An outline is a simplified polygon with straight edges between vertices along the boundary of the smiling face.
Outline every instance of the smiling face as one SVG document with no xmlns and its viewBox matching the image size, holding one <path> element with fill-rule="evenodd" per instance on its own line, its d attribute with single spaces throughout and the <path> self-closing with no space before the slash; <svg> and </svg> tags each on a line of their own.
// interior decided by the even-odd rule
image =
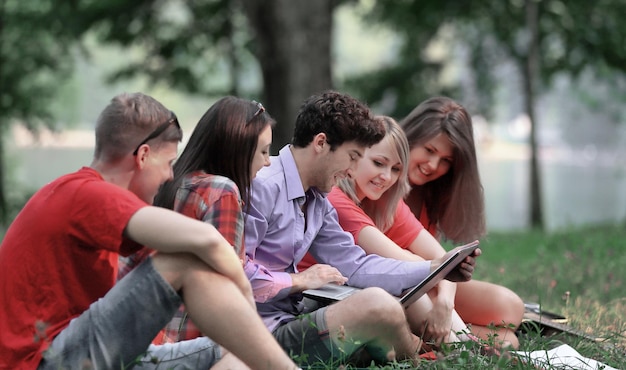
<svg viewBox="0 0 626 370">
<path fill-rule="evenodd" d="M 173 163 L 177 157 L 177 142 L 165 142 L 157 146 L 151 146 L 149 151 L 144 153 L 140 151 L 140 168 L 136 173 L 129 186 L 129 190 L 136 194 L 139 198 L 151 205 L 161 185 L 167 181 L 173 179 Z"/>
<path fill-rule="evenodd" d="M 366 198 L 373 200 L 377 200 L 398 181 L 402 168 L 402 163 L 392 139 L 388 136 L 380 142 L 365 150 L 364 156 L 357 164 L 351 175 L 355 182 L 355 191 L 358 198 L 361 201 Z"/>
<path fill-rule="evenodd" d="M 412 185 L 423 185 L 429 182 L 437 179 L 446 174 L 449 170 L 454 160 L 453 153 L 454 148 L 447 135 L 440 133 L 432 139 L 423 144 L 416 146 L 410 150 L 409 165 L 409 180 Z"/>
<path fill-rule="evenodd" d="M 272 142 L 272 127 L 268 124 L 265 129 L 259 134 L 256 150 L 253 157 L 251 165 L 251 171 L 250 173 L 253 180 L 257 173 L 262 167 L 270 165 L 269 155 L 270 151 L 270 147 Z"/>
<path fill-rule="evenodd" d="M 335 151 L 330 151 L 330 145 L 326 144 L 324 150 L 326 151 L 322 156 L 318 162 L 317 170 L 311 175 L 312 182 L 309 186 L 313 186 L 324 192 L 330 192 L 335 184 L 336 185 L 337 180 L 348 177 L 348 172 L 354 169 L 358 161 L 363 155 L 364 147 L 354 142 L 346 142 L 337 147 Z"/>
</svg>

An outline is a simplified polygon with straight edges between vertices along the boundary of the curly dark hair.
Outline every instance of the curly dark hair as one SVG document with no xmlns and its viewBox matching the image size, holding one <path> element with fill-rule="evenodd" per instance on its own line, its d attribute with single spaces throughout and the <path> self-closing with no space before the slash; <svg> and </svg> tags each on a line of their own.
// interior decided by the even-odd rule
<svg viewBox="0 0 626 370">
<path fill-rule="evenodd" d="M 314 136 L 320 133 L 325 133 L 332 152 L 345 142 L 353 141 L 361 145 L 368 147 L 379 142 L 385 136 L 385 130 L 380 121 L 374 119 L 370 109 L 363 103 L 349 95 L 330 90 L 312 96 L 305 100 L 300 109 L 295 124 L 294 134 L 291 143 L 296 147 L 305 147 L 313 140 Z"/>
</svg>

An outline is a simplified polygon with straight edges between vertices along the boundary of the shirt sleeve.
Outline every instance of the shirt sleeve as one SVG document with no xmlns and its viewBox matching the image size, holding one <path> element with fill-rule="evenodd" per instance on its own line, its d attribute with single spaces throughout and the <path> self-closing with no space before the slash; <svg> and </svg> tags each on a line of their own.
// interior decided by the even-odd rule
<svg viewBox="0 0 626 370">
<path fill-rule="evenodd" d="M 235 249 L 241 260 L 243 262 L 245 254 L 245 249 L 243 246 L 243 232 L 244 226 L 243 213 L 238 194 L 231 192 L 221 192 L 220 196 L 211 204 L 200 208 L 198 218 L 203 221 L 213 225 Z"/>
<path fill-rule="evenodd" d="M 394 221 L 392 225 L 384 234 L 392 240 L 403 249 L 408 249 L 413 241 L 417 238 L 418 235 L 424 228 L 420 221 L 415 216 L 411 211 L 407 204 L 402 200 L 400 200 L 397 207 L 394 217 Z"/>
<path fill-rule="evenodd" d="M 317 261 L 334 266 L 348 278 L 348 285 L 362 288 L 372 286 L 381 287 L 393 295 L 399 296 L 403 290 L 415 285 L 424 279 L 430 272 L 431 261 L 421 261 L 411 262 L 385 258 L 375 254 L 366 255 L 363 249 L 355 244 L 351 235 L 343 230 L 339 224 L 336 210 L 329 203 L 322 220 L 323 224 L 309 251 Z"/>
<path fill-rule="evenodd" d="M 204 175 L 198 176 L 195 180 L 180 187 L 177 191 L 174 210 L 183 214 L 213 225 L 220 233 L 235 249 L 243 264 L 245 253 L 243 241 L 244 220 L 240 194 L 233 181 L 222 176 Z"/>
<path fill-rule="evenodd" d="M 291 290 L 292 284 L 290 273 L 278 271 L 273 271 L 255 260 L 255 255 L 260 244 L 265 238 L 277 195 L 270 190 L 268 186 L 255 182 L 252 188 L 252 199 L 256 200 L 246 207 L 245 234 L 246 260 L 244 264 L 244 270 L 251 284 L 255 301 L 261 303 L 278 301 L 288 296 Z"/>
</svg>

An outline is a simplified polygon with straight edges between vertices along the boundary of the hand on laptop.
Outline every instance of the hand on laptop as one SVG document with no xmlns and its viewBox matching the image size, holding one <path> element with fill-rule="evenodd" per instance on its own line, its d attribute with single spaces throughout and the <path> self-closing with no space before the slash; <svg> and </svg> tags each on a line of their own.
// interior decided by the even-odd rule
<svg viewBox="0 0 626 370">
<path fill-rule="evenodd" d="M 474 270 L 476 262 L 476 258 L 482 253 L 480 249 L 476 248 L 473 252 L 455 267 L 444 279 L 455 282 L 460 282 L 467 281 L 471 280 Z M 434 269 L 440 264 L 453 254 L 454 254 L 457 249 L 462 247 L 458 247 L 453 249 L 441 257 L 433 260 L 431 264 L 432 265 L 431 269 Z"/>
<path fill-rule="evenodd" d="M 342 285 L 346 283 L 348 279 L 341 274 L 336 268 L 325 264 L 314 264 L 306 270 L 297 274 L 291 274 L 292 280 L 292 288 L 291 293 L 300 292 L 309 289 L 316 289 L 328 283 L 334 283 L 340 285 Z"/>
</svg>

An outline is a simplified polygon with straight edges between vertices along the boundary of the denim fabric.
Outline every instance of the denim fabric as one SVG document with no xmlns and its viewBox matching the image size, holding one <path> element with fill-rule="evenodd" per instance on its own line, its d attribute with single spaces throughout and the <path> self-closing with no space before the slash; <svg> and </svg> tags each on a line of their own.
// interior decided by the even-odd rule
<svg viewBox="0 0 626 370">
<path fill-rule="evenodd" d="M 129 369 L 134 367 L 140 369 L 195 369 L 211 367 L 220 357 L 219 346 L 206 337 L 188 341 L 159 346 L 151 345 L 151 341 L 169 321 L 182 303 L 181 298 L 153 267 L 152 259 L 148 258 L 121 280 L 102 298 L 92 304 L 89 309 L 73 320 L 52 342 L 38 368 L 42 370 L 77 369 Z"/>
</svg>

